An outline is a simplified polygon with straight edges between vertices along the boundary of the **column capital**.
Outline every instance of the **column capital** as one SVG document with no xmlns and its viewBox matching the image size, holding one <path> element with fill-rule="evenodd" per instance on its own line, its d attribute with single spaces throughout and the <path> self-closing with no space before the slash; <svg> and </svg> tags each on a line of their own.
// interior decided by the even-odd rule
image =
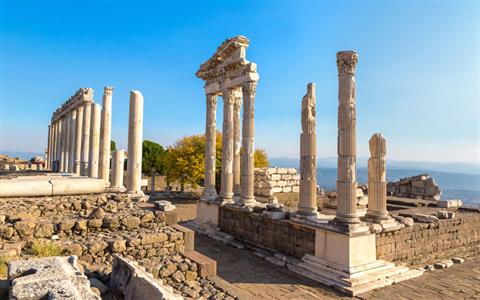
<svg viewBox="0 0 480 300">
<path fill-rule="evenodd" d="M 354 51 L 340 51 L 336 53 L 337 60 L 336 60 L 338 71 L 338 75 L 341 76 L 345 74 L 345 73 L 350 74 L 354 74 L 355 72 L 356 65 L 358 61 L 358 54 Z"/>
<path fill-rule="evenodd" d="M 218 103 L 217 102 L 218 95 L 214 93 L 207 93 L 206 95 L 206 99 L 207 105 L 211 105 L 214 106 Z"/>
<path fill-rule="evenodd" d="M 256 89 L 257 83 L 256 81 L 247 81 L 242 84 L 242 88 L 243 92 L 247 92 L 254 95 L 256 93 Z"/>
<path fill-rule="evenodd" d="M 235 92 L 234 88 L 226 88 L 223 92 L 222 94 L 223 102 L 227 104 L 234 104 L 235 100 Z"/>
</svg>

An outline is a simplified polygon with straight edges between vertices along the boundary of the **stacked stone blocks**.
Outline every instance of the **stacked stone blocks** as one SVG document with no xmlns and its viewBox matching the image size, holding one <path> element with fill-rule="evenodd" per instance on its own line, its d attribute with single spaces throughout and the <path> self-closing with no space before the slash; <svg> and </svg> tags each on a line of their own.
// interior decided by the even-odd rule
<svg viewBox="0 0 480 300">
<path fill-rule="evenodd" d="M 293 192 L 298 193 L 300 185 L 300 176 L 295 168 L 256 168 L 255 171 L 254 183 L 255 195 L 265 197 L 270 197 L 277 193 L 286 193 Z"/>
</svg>

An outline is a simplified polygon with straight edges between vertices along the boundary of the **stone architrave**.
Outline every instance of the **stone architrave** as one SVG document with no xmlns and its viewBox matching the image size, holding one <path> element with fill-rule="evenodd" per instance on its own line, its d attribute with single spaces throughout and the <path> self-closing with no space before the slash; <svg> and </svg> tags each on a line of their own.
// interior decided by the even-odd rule
<svg viewBox="0 0 480 300">
<path fill-rule="evenodd" d="M 233 165 L 234 145 L 233 141 L 234 137 L 233 128 L 233 109 L 235 97 L 233 89 L 228 89 L 223 92 L 223 100 L 224 104 L 223 109 L 223 125 L 222 148 L 222 162 L 221 185 L 221 195 L 223 203 L 233 203 Z"/>
<path fill-rule="evenodd" d="M 76 123 L 75 142 L 74 163 L 74 167 L 73 172 L 77 175 L 81 175 L 81 157 L 82 147 L 83 127 L 84 123 L 83 122 L 83 114 L 84 110 L 83 106 L 79 106 L 77 109 L 76 115 Z"/>
<path fill-rule="evenodd" d="M 386 223 L 394 223 L 394 220 L 389 215 L 387 208 L 387 201 L 386 196 L 387 192 L 386 173 L 386 141 L 382 134 L 377 133 L 371 136 L 369 143 L 369 147 L 371 155 L 368 161 L 368 207 L 365 219 L 368 221 L 381 224 L 386 228 Z"/>
<path fill-rule="evenodd" d="M 357 53 L 353 51 L 341 51 L 337 53 L 337 61 L 339 84 L 338 98 L 339 96 L 338 117 L 338 169 L 337 190 L 338 198 L 337 202 L 336 221 L 348 224 L 355 224 L 360 222 L 357 213 L 357 204 L 356 157 L 356 118 L 355 95 L 355 69 L 358 59 Z"/>
<path fill-rule="evenodd" d="M 98 178 L 99 164 L 100 131 L 101 113 L 101 106 L 97 103 L 93 103 L 91 109 L 91 117 L 90 140 L 90 144 L 89 167 L 89 177 Z"/>
<path fill-rule="evenodd" d="M 242 87 L 243 97 L 243 113 L 242 136 L 242 149 L 243 147 L 241 163 L 241 203 L 244 205 L 255 205 L 256 201 L 254 197 L 254 104 L 256 93 L 257 81 L 248 81 L 243 83 Z"/>
<path fill-rule="evenodd" d="M 82 142 L 81 159 L 81 176 L 89 176 L 89 166 L 90 146 L 90 142 L 91 120 L 91 111 L 92 103 L 87 102 L 83 106 L 83 123 L 82 130 L 83 138 Z"/>
<path fill-rule="evenodd" d="M 76 127 L 77 111 L 73 109 L 70 113 L 70 123 L 69 146 L 69 153 L 68 168 L 68 172 L 70 173 L 74 173 L 75 154 L 75 150 L 76 146 L 75 147 L 76 137 Z"/>
<path fill-rule="evenodd" d="M 112 166 L 111 187 L 119 190 L 123 190 L 125 188 L 124 187 L 123 183 L 124 171 L 125 150 L 118 150 L 112 153 Z"/>
<path fill-rule="evenodd" d="M 216 180 L 215 175 L 216 177 L 216 118 L 217 98 L 217 94 L 206 94 L 206 124 L 205 137 L 206 141 L 205 148 L 205 169 L 204 190 L 202 198 L 205 200 L 215 200 L 217 196 L 215 185 Z"/>
<path fill-rule="evenodd" d="M 298 210 L 298 214 L 308 217 L 314 217 L 318 216 L 316 185 L 316 85 L 310 82 L 307 86 L 307 93 L 302 100 L 302 114 L 301 112 L 302 129 L 300 145 L 300 190 Z"/>
<path fill-rule="evenodd" d="M 242 102 L 242 94 L 240 89 L 236 89 L 234 92 L 234 105 L 233 103 L 234 111 L 233 120 L 234 142 L 234 149 L 233 172 L 233 193 L 235 198 L 238 199 L 241 193 L 241 185 L 240 181 L 241 177 L 241 161 L 240 157 L 241 143 L 240 114 Z"/>
<path fill-rule="evenodd" d="M 143 95 L 138 91 L 133 90 L 130 94 L 129 129 L 128 134 L 128 149 L 127 172 L 127 192 L 131 194 L 144 196 L 141 190 L 142 154 L 143 123 Z"/>
<path fill-rule="evenodd" d="M 101 120 L 101 130 L 100 153 L 99 178 L 103 179 L 108 187 L 109 185 L 109 172 L 110 164 L 111 124 L 112 97 L 113 87 L 105 87 L 104 90 L 102 111 Z"/>
</svg>

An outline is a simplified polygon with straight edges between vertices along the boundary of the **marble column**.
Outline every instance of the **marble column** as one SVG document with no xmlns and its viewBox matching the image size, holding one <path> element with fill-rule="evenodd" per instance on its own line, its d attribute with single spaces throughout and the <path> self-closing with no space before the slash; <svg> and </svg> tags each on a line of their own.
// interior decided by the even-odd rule
<svg viewBox="0 0 480 300">
<path fill-rule="evenodd" d="M 82 133 L 83 137 L 82 141 L 81 160 L 81 176 L 88 176 L 88 170 L 90 150 L 90 139 L 91 117 L 91 111 L 92 103 L 86 102 L 83 107 L 83 120 Z"/>
<path fill-rule="evenodd" d="M 71 134 L 70 129 L 71 131 L 71 117 L 72 117 L 70 113 L 66 113 L 65 118 L 65 129 L 64 158 L 63 172 L 68 172 L 69 170 L 69 164 L 70 144 L 70 138 Z"/>
<path fill-rule="evenodd" d="M 75 150 L 76 146 L 75 147 L 76 137 L 76 126 L 77 112 L 76 110 L 72 110 L 70 114 L 70 125 L 69 146 L 69 153 L 68 172 L 70 173 L 74 173 L 75 154 Z"/>
<path fill-rule="evenodd" d="M 56 152 L 55 146 L 56 148 L 56 123 L 54 122 L 52 122 L 52 130 L 51 153 L 50 169 L 55 172 L 55 168 Z"/>
<path fill-rule="evenodd" d="M 144 103 L 143 95 L 138 91 L 134 90 L 130 92 L 129 128 L 128 135 L 128 145 L 127 176 L 127 190 L 129 194 L 134 194 L 143 195 L 141 188 L 142 162 L 142 150 L 143 128 L 143 101 Z"/>
<path fill-rule="evenodd" d="M 65 172 L 65 154 L 66 134 L 67 128 L 65 120 L 65 116 L 61 118 L 61 127 L 60 146 L 60 150 L 59 167 L 59 171 L 61 172 Z"/>
<path fill-rule="evenodd" d="M 337 201 L 336 221 L 343 223 L 359 223 L 360 221 L 357 215 L 357 199 L 356 194 L 357 190 L 356 171 L 356 118 L 355 95 L 355 69 L 358 58 L 357 52 L 351 51 L 341 51 L 337 53 L 337 62 L 339 83 L 338 98 L 339 96 L 338 117 L 338 144 L 337 142 L 338 160 Z"/>
<path fill-rule="evenodd" d="M 256 202 L 254 196 L 254 103 L 256 92 L 256 81 L 249 81 L 242 84 L 243 100 L 243 112 L 242 135 L 242 145 L 241 170 L 241 203 L 244 205 L 254 205 Z"/>
<path fill-rule="evenodd" d="M 56 146 L 55 145 L 56 149 L 55 170 L 56 172 L 60 172 L 61 152 L 62 129 L 62 124 L 61 120 L 57 120 L 56 123 L 56 142 L 55 140 Z"/>
<path fill-rule="evenodd" d="M 384 220 L 388 219 L 387 203 L 386 194 L 387 193 L 386 186 L 386 141 L 382 134 L 376 133 L 370 138 L 369 145 L 371 156 L 368 161 L 368 208 L 366 218 L 373 220 Z"/>
<path fill-rule="evenodd" d="M 52 130 L 52 126 L 50 125 L 48 125 L 47 138 L 47 148 L 45 160 L 46 168 L 49 169 L 50 169 L 51 157 L 50 150 L 51 152 L 51 140 L 52 136 L 51 132 Z"/>
<path fill-rule="evenodd" d="M 206 138 L 205 147 L 205 161 L 204 186 L 204 190 L 202 198 L 205 200 L 212 200 L 216 199 L 217 195 L 215 184 L 216 184 L 216 121 L 217 99 L 217 94 L 206 94 L 206 119 L 205 140 Z"/>
<path fill-rule="evenodd" d="M 226 89 L 223 93 L 223 121 L 222 132 L 222 157 L 221 190 L 221 196 L 223 203 L 233 203 L 233 165 L 234 145 L 233 141 L 234 137 L 233 128 L 234 102 L 235 98 L 233 89 Z"/>
<path fill-rule="evenodd" d="M 105 87 L 104 90 L 102 110 L 101 121 L 101 131 L 100 152 L 100 156 L 99 177 L 105 181 L 106 186 L 110 186 L 109 179 L 110 160 L 111 128 L 111 121 L 112 99 L 112 95 L 113 87 Z"/>
<path fill-rule="evenodd" d="M 81 175 L 81 156 L 82 148 L 83 126 L 83 115 L 84 109 L 82 105 L 77 108 L 76 113 L 76 126 L 75 139 L 74 160 L 74 165 L 73 172 L 77 175 Z"/>
<path fill-rule="evenodd" d="M 155 183 L 156 185 L 156 172 L 155 168 L 152 168 L 151 172 L 150 185 L 150 197 L 151 197 L 155 196 L 156 190 Z"/>
<path fill-rule="evenodd" d="M 111 187 L 116 189 L 121 190 L 124 188 L 123 184 L 124 170 L 125 150 L 118 150 L 112 153 L 112 166 L 111 183 Z"/>
<path fill-rule="evenodd" d="M 100 132 L 101 110 L 101 106 L 97 103 L 93 103 L 91 109 L 91 117 L 90 140 L 90 144 L 89 167 L 88 166 L 89 173 L 89 177 L 98 178 L 99 164 L 100 139 Z"/>
<path fill-rule="evenodd" d="M 233 171 L 233 190 L 234 198 L 239 199 L 241 192 L 241 158 L 241 143 L 240 114 L 242 102 L 242 98 L 241 89 L 234 89 L 234 109 L 233 120 L 234 140 L 233 145 L 234 150 Z"/>
<path fill-rule="evenodd" d="M 307 93 L 302 100 L 302 106 L 301 117 L 302 129 L 300 145 L 300 191 L 298 208 L 297 212 L 301 215 L 309 217 L 310 216 L 318 216 L 317 210 L 316 175 L 316 85 L 310 82 L 307 86 Z"/>
</svg>

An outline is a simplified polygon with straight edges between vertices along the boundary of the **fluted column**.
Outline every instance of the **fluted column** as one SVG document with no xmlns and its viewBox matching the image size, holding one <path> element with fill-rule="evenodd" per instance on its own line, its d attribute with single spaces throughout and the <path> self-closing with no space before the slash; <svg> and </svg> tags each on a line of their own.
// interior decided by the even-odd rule
<svg viewBox="0 0 480 300">
<path fill-rule="evenodd" d="M 386 141 L 382 134 L 376 133 L 371 138 L 369 142 L 369 147 L 371 156 L 368 162 L 368 203 L 367 218 L 375 220 L 383 220 L 388 219 L 386 192 Z"/>
<path fill-rule="evenodd" d="M 81 176 L 89 176 L 88 165 L 89 165 L 90 147 L 90 139 L 91 117 L 91 111 L 92 103 L 88 102 L 84 104 L 83 113 L 83 120 L 82 133 L 83 137 L 82 139 L 81 162 Z"/>
<path fill-rule="evenodd" d="M 65 123 L 66 127 L 65 128 L 65 135 L 64 162 L 64 167 L 63 172 L 69 172 L 69 168 L 70 148 L 71 126 L 71 120 L 72 118 L 71 113 L 66 113 L 65 119 Z"/>
<path fill-rule="evenodd" d="M 223 203 L 233 203 L 233 165 L 234 145 L 233 141 L 234 137 L 233 128 L 233 119 L 234 111 L 233 113 L 234 100 L 235 98 L 233 89 L 226 89 L 223 93 L 222 97 L 224 102 L 223 109 L 222 144 L 222 162 L 221 185 L 221 195 Z"/>
<path fill-rule="evenodd" d="M 356 118 L 355 95 L 355 69 L 358 58 L 357 52 L 351 51 L 342 51 L 337 53 L 337 62 L 339 82 L 339 86 L 338 95 L 339 99 L 338 114 L 338 158 L 337 203 L 336 220 L 345 223 L 359 223 L 356 206 L 357 202 L 356 192 L 357 188 L 356 173 Z"/>
<path fill-rule="evenodd" d="M 98 178 L 99 164 L 100 132 L 101 108 L 98 103 L 93 103 L 91 107 L 91 118 L 90 139 L 90 143 L 89 166 L 89 177 Z"/>
<path fill-rule="evenodd" d="M 74 170 L 75 156 L 76 128 L 76 124 L 77 112 L 76 110 L 72 110 L 70 114 L 70 125 L 69 146 L 69 151 L 68 172 L 73 174 Z"/>
<path fill-rule="evenodd" d="M 233 193 L 235 198 L 240 197 L 241 191 L 241 159 L 241 145 L 240 114 L 242 102 L 242 96 L 241 89 L 236 89 L 234 92 L 234 112 L 233 117 L 234 139 L 234 149 L 233 172 Z"/>
<path fill-rule="evenodd" d="M 216 186 L 215 188 L 216 178 L 216 120 L 217 98 L 217 94 L 206 94 L 206 115 L 205 144 L 205 155 L 204 186 L 203 199 L 208 200 L 213 200 L 217 197 Z"/>
<path fill-rule="evenodd" d="M 51 149 L 51 140 L 52 136 L 51 132 L 52 130 L 52 126 L 50 125 L 48 125 L 47 138 L 47 149 L 46 153 L 45 164 L 47 169 L 50 169 L 51 155 L 50 153 Z"/>
<path fill-rule="evenodd" d="M 61 172 L 65 172 L 65 157 L 66 145 L 67 129 L 66 118 L 64 115 L 61 120 L 61 132 L 60 151 L 60 158 L 59 171 Z"/>
<path fill-rule="evenodd" d="M 254 205 L 256 202 L 254 196 L 254 105 L 257 81 L 250 81 L 245 83 L 242 85 L 243 99 L 243 112 L 242 135 L 242 144 L 241 173 L 241 203 L 245 205 Z"/>
<path fill-rule="evenodd" d="M 83 126 L 83 118 L 84 110 L 83 106 L 79 106 L 76 111 L 76 125 L 75 140 L 74 159 L 74 163 L 73 172 L 77 175 L 81 175 L 81 156 L 82 148 Z"/>
<path fill-rule="evenodd" d="M 302 129 L 300 145 L 300 173 L 301 177 L 300 182 L 300 190 L 298 212 L 300 215 L 311 216 L 317 216 L 316 177 L 316 85 L 310 82 L 307 86 L 307 93 L 302 100 L 302 110 L 301 115 Z"/>
<path fill-rule="evenodd" d="M 101 130 L 100 153 L 100 158 L 99 177 L 105 181 L 106 186 L 110 186 L 109 179 L 110 157 L 111 131 L 111 121 L 112 99 L 112 95 L 113 87 L 105 87 L 104 90 L 102 111 L 101 122 Z"/>
<path fill-rule="evenodd" d="M 128 149 L 127 172 L 127 191 L 131 194 L 138 194 L 143 195 L 141 188 L 142 160 L 142 150 L 143 128 L 143 101 L 144 103 L 143 95 L 138 91 L 133 90 L 130 94 L 129 129 L 128 134 Z"/>
<path fill-rule="evenodd" d="M 51 141 L 51 155 L 50 166 L 50 170 L 55 171 L 55 159 L 56 151 L 55 153 L 56 139 L 56 123 L 52 121 L 51 126 L 52 131 L 51 134 L 52 134 Z"/>
<path fill-rule="evenodd" d="M 56 123 L 56 148 L 56 156 L 55 171 L 57 172 L 61 172 L 61 167 L 60 169 L 61 161 L 61 153 L 62 129 L 62 122 L 61 120 L 57 120 Z"/>
<path fill-rule="evenodd" d="M 124 188 L 123 184 L 124 170 L 125 150 L 118 150 L 112 153 L 112 168 L 111 187 L 120 190 Z"/>
</svg>

